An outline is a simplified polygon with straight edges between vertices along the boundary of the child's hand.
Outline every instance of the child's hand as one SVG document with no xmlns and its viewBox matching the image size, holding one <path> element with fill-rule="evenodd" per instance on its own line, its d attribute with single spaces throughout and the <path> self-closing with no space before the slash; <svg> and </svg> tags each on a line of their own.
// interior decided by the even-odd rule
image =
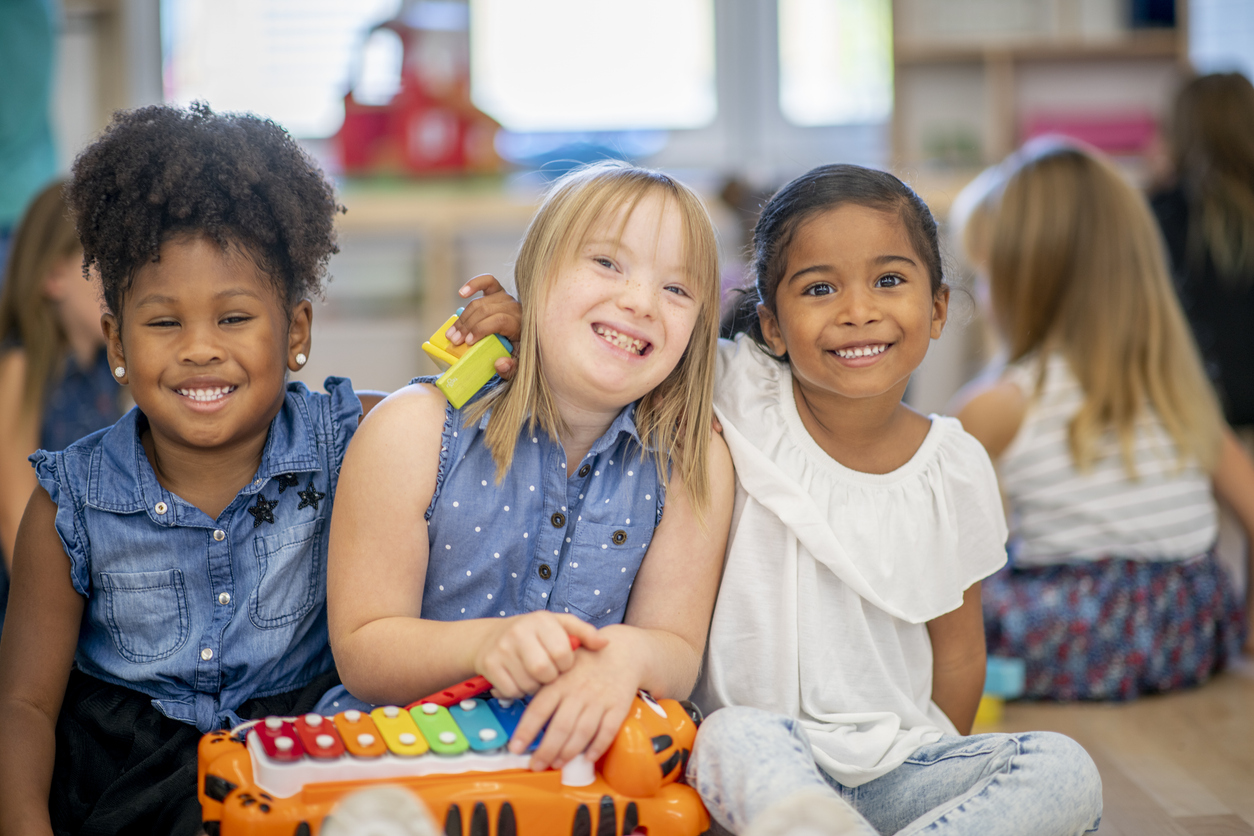
<svg viewBox="0 0 1254 836">
<path fill-rule="evenodd" d="M 598 652 L 578 649 L 574 666 L 538 691 L 522 716 L 508 747 L 515 754 L 524 752 L 538 734 L 544 729 L 544 737 L 531 758 L 530 768 L 538 771 L 549 767 L 560 768 L 581 752 L 593 763 L 608 750 L 627 715 L 636 692 L 638 676 L 613 643 Z"/>
<path fill-rule="evenodd" d="M 498 334 L 516 344 L 521 334 L 521 305 L 506 292 L 491 274 L 481 274 L 468 281 L 458 292 L 463 299 L 481 291 L 485 295 L 469 302 L 456 322 L 446 333 L 446 337 L 455 345 L 465 342 L 469 346 L 485 335 Z M 504 380 L 512 378 L 517 362 L 512 358 L 499 358 L 495 364 L 496 371 Z"/>
<path fill-rule="evenodd" d="M 575 654 L 570 645 L 570 636 L 578 638 L 583 647 L 596 652 L 606 646 L 607 640 L 596 628 L 572 615 L 537 611 L 501 621 L 501 628 L 484 643 L 475 658 L 474 668 L 493 685 L 493 692 L 499 697 L 518 698 L 526 694 L 534 694 L 544 685 L 552 682 L 575 664 Z"/>
</svg>

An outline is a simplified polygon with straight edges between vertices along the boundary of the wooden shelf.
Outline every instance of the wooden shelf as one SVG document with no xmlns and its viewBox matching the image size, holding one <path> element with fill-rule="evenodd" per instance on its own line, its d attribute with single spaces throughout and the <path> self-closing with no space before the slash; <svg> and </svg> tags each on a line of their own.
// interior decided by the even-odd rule
<svg viewBox="0 0 1254 836">
<path fill-rule="evenodd" d="M 894 61 L 901 66 L 937 63 L 960 63 L 1002 59 L 1056 61 L 1079 60 L 1118 60 L 1134 58 L 1158 58 L 1173 59 L 1181 54 L 1180 35 L 1175 29 L 1132 32 L 1120 38 L 1097 40 L 1031 38 L 1009 38 L 996 42 L 897 42 L 894 46 Z"/>
<path fill-rule="evenodd" d="M 977 15 L 968 20 L 946 21 L 945 32 L 934 32 L 909 15 L 912 0 L 894 0 L 894 110 L 892 122 L 892 159 L 895 170 L 941 170 L 947 165 L 970 168 L 995 163 L 1011 152 L 1024 138 L 1025 120 L 1035 113 L 1147 113 L 1160 118 L 1187 67 L 1188 0 L 1177 0 L 1177 27 L 1161 29 L 1130 29 L 1101 36 L 1067 24 L 1088 0 L 1060 0 L 1052 28 L 1020 29 L 998 35 L 987 34 L 988 23 Z M 967 7 L 978 12 L 981 4 L 974 2 Z"/>
</svg>

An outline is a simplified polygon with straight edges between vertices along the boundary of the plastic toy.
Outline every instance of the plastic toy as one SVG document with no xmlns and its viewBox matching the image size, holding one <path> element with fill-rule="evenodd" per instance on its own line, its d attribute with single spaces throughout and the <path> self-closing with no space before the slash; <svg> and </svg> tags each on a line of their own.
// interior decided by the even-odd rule
<svg viewBox="0 0 1254 836">
<path fill-rule="evenodd" d="M 986 677 L 983 695 L 978 706 L 974 724 L 980 727 L 994 726 L 1003 720 L 1005 700 L 1020 697 L 1024 691 L 1025 673 L 1024 660 L 1004 657 L 989 657 L 987 661 Z"/>
<path fill-rule="evenodd" d="M 512 352 L 512 343 L 496 334 L 478 341 L 472 346 L 451 344 L 445 334 L 465 308 L 458 308 L 455 314 L 443 323 L 428 341 L 424 342 L 422 348 L 444 371 L 435 384 L 445 395 L 454 408 L 460 408 L 496 374 L 494 364 L 497 359 L 510 356 Z"/>
<path fill-rule="evenodd" d="M 270 717 L 235 731 L 206 734 L 199 746 L 198 790 L 206 832 L 213 836 L 315 836 L 339 798 L 381 781 L 405 787 L 421 798 L 447 834 L 462 836 L 545 836 L 556 834 L 622 836 L 643 830 L 652 836 L 696 836 L 709 828 L 709 818 L 694 789 L 675 782 L 684 775 L 698 722 L 678 701 L 653 699 L 641 691 L 609 751 L 594 765 L 579 756 L 560 770 L 529 771 L 527 754 L 513 755 L 503 748 L 521 716 L 522 701 L 468 698 L 450 708 L 426 702 L 408 710 L 390 705 L 370 712 L 346 711 L 330 718 L 310 714 L 297 718 Z"/>
<path fill-rule="evenodd" d="M 412 709 L 426 703 L 433 703 L 437 705 L 448 707 L 458 704 L 464 700 L 478 696 L 490 690 L 492 686 L 484 676 L 475 676 L 449 688 L 441 690 L 408 705 L 406 709 Z M 576 636 L 568 635 L 571 649 L 576 650 L 581 646 L 581 642 Z"/>
</svg>

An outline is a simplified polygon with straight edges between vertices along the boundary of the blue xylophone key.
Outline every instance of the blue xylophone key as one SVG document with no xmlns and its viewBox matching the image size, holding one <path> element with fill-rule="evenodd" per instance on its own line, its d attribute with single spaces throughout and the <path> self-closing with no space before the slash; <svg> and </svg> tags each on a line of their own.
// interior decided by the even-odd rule
<svg viewBox="0 0 1254 836">
<path fill-rule="evenodd" d="M 487 700 L 488 704 L 508 739 L 512 736 L 526 707 L 526 702 L 522 700 L 499 700 L 494 697 Z M 530 752 L 535 750 L 543 736 L 543 730 L 526 750 Z"/>
<path fill-rule="evenodd" d="M 449 707 L 449 712 L 465 736 L 471 749 L 475 751 L 492 751 L 504 746 L 510 738 L 484 699 L 466 699 L 455 705 Z"/>
</svg>

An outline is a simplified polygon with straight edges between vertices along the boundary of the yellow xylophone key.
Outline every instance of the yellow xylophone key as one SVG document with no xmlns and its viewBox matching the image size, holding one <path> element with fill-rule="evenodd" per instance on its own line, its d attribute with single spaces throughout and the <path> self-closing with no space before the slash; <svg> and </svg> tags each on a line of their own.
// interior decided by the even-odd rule
<svg viewBox="0 0 1254 836">
<path fill-rule="evenodd" d="M 416 756 L 424 754 L 431 749 L 408 712 L 395 706 L 385 706 L 373 709 L 370 715 L 382 736 L 387 747 L 392 753 L 402 756 Z"/>
</svg>

